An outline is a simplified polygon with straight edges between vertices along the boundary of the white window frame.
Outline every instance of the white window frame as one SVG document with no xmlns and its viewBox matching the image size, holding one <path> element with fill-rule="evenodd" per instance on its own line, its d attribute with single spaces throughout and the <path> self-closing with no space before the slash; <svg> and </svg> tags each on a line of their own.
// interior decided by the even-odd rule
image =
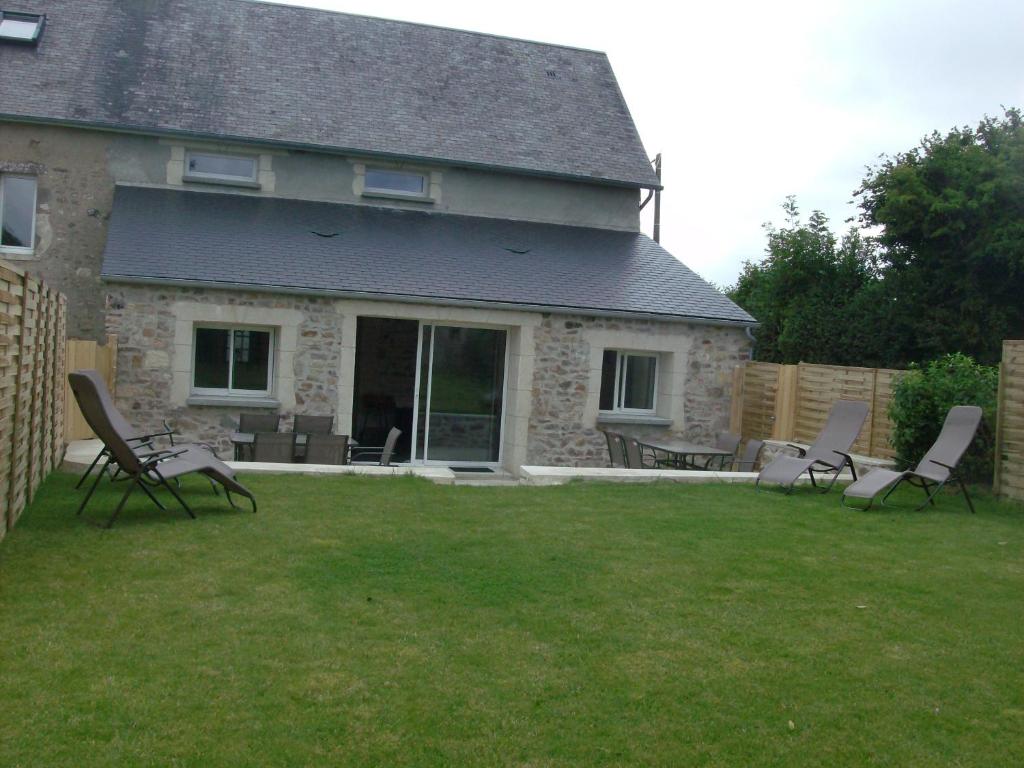
<svg viewBox="0 0 1024 768">
<path fill-rule="evenodd" d="M 398 168 L 390 168 L 379 166 L 367 166 L 363 173 L 364 186 L 362 192 L 363 196 L 418 200 L 432 200 L 430 188 L 431 184 L 430 174 L 423 172 Z M 423 189 L 422 193 L 417 193 L 372 186 L 368 183 L 369 174 L 374 172 L 401 174 L 420 177 L 423 182 Z"/>
<path fill-rule="evenodd" d="M 604 352 L 616 352 L 616 361 L 612 410 L 599 410 L 600 413 L 614 414 L 656 415 L 658 406 L 658 394 L 661 371 L 661 360 L 659 354 L 655 352 L 634 350 L 607 349 L 602 351 L 602 369 Z M 625 373 L 627 369 L 626 360 L 631 357 L 654 358 L 654 389 L 652 397 L 652 404 L 649 409 L 627 408 L 623 406 L 625 390 Z"/>
<path fill-rule="evenodd" d="M 240 153 L 205 151 L 200 149 L 185 149 L 183 181 L 188 182 L 213 183 L 220 184 L 253 187 L 259 187 L 259 157 L 255 155 Z M 217 158 L 243 159 L 251 161 L 253 169 L 251 176 L 240 176 L 198 172 L 190 170 L 191 159 L 196 155 Z"/>
<path fill-rule="evenodd" d="M 192 333 L 192 347 L 190 381 L 190 390 L 192 395 L 201 396 L 228 396 L 238 398 L 246 398 L 265 399 L 272 396 L 275 373 L 277 333 L 275 327 L 232 324 L 202 323 L 194 323 Z M 269 333 L 267 377 L 267 388 L 263 390 L 232 389 L 234 361 L 234 331 L 257 331 Z M 232 332 L 229 337 L 228 388 L 195 387 L 197 340 L 198 330 L 226 330 Z"/>
<path fill-rule="evenodd" d="M 33 192 L 31 238 L 29 247 L 0 245 L 0 253 L 12 255 L 32 255 L 34 251 L 36 236 L 38 193 L 38 178 L 33 175 L 9 173 L 0 173 L 0 227 L 2 227 L 3 203 L 5 183 L 8 178 L 28 179 L 33 181 Z"/>
</svg>

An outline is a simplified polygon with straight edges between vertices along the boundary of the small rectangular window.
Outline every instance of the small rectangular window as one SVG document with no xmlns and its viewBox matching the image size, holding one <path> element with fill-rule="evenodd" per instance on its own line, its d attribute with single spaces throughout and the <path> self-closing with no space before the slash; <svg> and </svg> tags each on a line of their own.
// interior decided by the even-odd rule
<svg viewBox="0 0 1024 768">
<path fill-rule="evenodd" d="M 367 169 L 365 173 L 365 181 L 364 192 L 373 195 L 379 195 L 403 197 L 427 198 L 429 190 L 427 180 L 424 174 L 401 171 L 378 169 Z"/>
<path fill-rule="evenodd" d="M 37 43 L 42 32 L 46 16 L 41 15 L 4 11 L 0 11 L 0 40 L 14 42 L 32 44 Z"/>
<path fill-rule="evenodd" d="M 34 245 L 36 198 L 36 177 L 0 174 L 0 251 L 12 253 L 31 253 Z"/>
<path fill-rule="evenodd" d="M 658 355 L 605 350 L 602 361 L 601 384 L 599 407 L 600 411 L 615 412 L 653 413 L 656 407 Z"/>
<path fill-rule="evenodd" d="M 194 339 L 193 391 L 199 394 L 213 394 L 251 396 L 265 396 L 271 393 L 273 358 L 273 332 L 269 329 L 208 327 L 196 327 Z"/>
<path fill-rule="evenodd" d="M 258 165 L 256 157 L 250 156 L 216 154 L 188 151 L 186 155 L 185 181 L 230 184 L 256 185 L 258 176 Z"/>
</svg>

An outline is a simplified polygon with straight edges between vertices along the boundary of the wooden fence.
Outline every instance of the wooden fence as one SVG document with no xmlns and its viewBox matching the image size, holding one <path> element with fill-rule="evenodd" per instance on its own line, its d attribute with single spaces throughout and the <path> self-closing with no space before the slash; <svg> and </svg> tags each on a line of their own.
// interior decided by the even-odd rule
<svg viewBox="0 0 1024 768">
<path fill-rule="evenodd" d="M 0 262 L 0 539 L 12 528 L 44 478 L 62 460 L 64 447 L 64 407 L 66 300 L 64 296 L 7 263 Z"/>
<path fill-rule="evenodd" d="M 96 369 L 105 379 L 112 393 L 115 389 L 117 350 L 116 336 L 108 336 L 106 347 L 89 340 L 67 339 L 66 363 L 67 371 L 75 371 L 85 369 Z M 68 443 L 93 437 L 93 432 L 88 426 L 78 407 L 70 387 L 65 378 L 64 393 L 66 419 L 65 426 L 65 439 Z"/>
<path fill-rule="evenodd" d="M 1000 369 L 996 442 L 994 489 L 998 495 L 1024 502 L 1024 340 L 1004 341 Z"/>
<path fill-rule="evenodd" d="M 730 430 L 747 438 L 786 440 L 804 443 L 812 442 L 823 426 L 833 403 L 840 399 L 858 400 L 869 403 L 869 418 L 853 449 L 855 453 L 883 458 L 892 458 L 894 452 L 889 442 L 892 426 L 888 416 L 888 408 L 896 380 L 903 372 L 895 370 L 802 364 L 792 365 L 753 362 L 737 367 L 734 373 L 733 388 L 734 394 Z"/>
</svg>

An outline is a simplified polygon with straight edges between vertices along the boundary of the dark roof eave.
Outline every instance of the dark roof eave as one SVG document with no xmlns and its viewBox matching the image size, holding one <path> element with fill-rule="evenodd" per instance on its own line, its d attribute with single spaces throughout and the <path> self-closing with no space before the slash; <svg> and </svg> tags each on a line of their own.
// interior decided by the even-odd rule
<svg viewBox="0 0 1024 768">
<path fill-rule="evenodd" d="M 663 184 L 601 177 L 546 172 L 535 169 L 453 160 L 446 158 L 396 154 L 357 148 L 313 144 L 219 134 L 82 120 L 72 120 L 22 115 L 0 112 L 0 121 L 18 122 L 32 124 L 65 126 L 136 135 L 150 135 L 216 142 L 228 142 L 337 155 L 356 155 L 398 161 L 442 164 L 475 170 L 498 171 L 511 174 L 565 181 L 581 182 L 623 188 L 664 190 Z"/>
<path fill-rule="evenodd" d="M 334 290 L 292 286 L 281 286 L 222 281 L 211 281 L 110 274 L 100 274 L 104 282 L 186 288 L 205 288 L 225 290 L 244 290 L 262 293 L 298 295 L 377 301 L 392 301 L 401 303 L 498 309 L 514 311 L 658 320 L 665 322 L 687 323 L 720 327 L 757 328 L 761 324 L 755 320 L 743 321 L 730 319 L 584 307 L 557 306 L 510 302 L 410 295 L 379 292 Z"/>
</svg>

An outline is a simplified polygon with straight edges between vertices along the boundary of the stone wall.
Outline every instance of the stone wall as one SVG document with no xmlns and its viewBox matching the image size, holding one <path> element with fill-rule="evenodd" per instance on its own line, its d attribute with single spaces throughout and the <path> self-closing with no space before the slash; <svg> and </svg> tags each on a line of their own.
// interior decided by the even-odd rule
<svg viewBox="0 0 1024 768">
<path fill-rule="evenodd" d="M 228 308 L 254 308 L 262 312 L 297 310 L 302 319 L 297 328 L 294 350 L 277 353 L 277 370 L 275 380 L 294 382 L 292 391 L 278 393 L 282 404 L 282 430 L 290 430 L 293 414 L 329 415 L 337 412 L 342 341 L 342 320 L 336 301 L 329 299 L 196 289 L 161 289 L 139 286 L 111 286 L 107 298 L 107 332 L 118 336 L 117 404 L 136 427 L 156 430 L 166 418 L 187 440 L 206 442 L 216 446 L 223 456 L 230 456 L 230 433 L 237 429 L 238 415 L 244 410 L 237 405 L 189 405 L 175 392 L 173 355 L 178 319 L 174 310 L 175 303 L 188 302 Z M 189 376 L 188 370 L 177 374 Z M 255 413 L 267 411 L 251 409 Z"/>
<path fill-rule="evenodd" d="M 743 329 L 643 320 L 624 320 L 547 314 L 534 333 L 536 340 L 533 397 L 528 436 L 528 462 L 540 465 L 605 466 L 608 460 L 606 441 L 598 426 L 638 436 L 672 436 L 710 443 L 718 432 L 728 430 L 732 371 L 737 364 L 749 358 L 750 345 Z M 605 348 L 658 352 L 661 364 L 658 425 L 638 423 L 599 424 L 597 405 L 601 359 Z"/>
<path fill-rule="evenodd" d="M 505 312 L 360 302 L 337 299 L 212 290 L 110 285 L 108 294 L 107 331 L 119 337 L 117 403 L 136 426 L 157 429 L 166 417 L 188 440 L 210 442 L 227 456 L 240 409 L 238 403 L 197 405 L 190 396 L 191 366 L 189 347 L 192 323 L 197 320 L 278 326 L 274 392 L 285 420 L 281 428 L 289 429 L 293 413 L 336 414 L 338 431 L 349 430 L 355 357 L 352 352 L 357 325 L 354 318 L 383 307 L 407 318 L 488 324 L 509 327 L 511 358 L 531 362 L 526 382 L 532 381 L 532 392 L 508 392 L 505 444 L 506 461 L 513 470 L 518 463 L 601 467 L 607 463 L 606 444 L 598 426 L 643 436 L 679 436 L 707 443 L 728 426 L 732 369 L 749 356 L 749 343 L 742 329 L 667 322 Z M 648 350 L 659 353 L 659 394 L 657 423 L 603 424 L 597 409 L 602 354 L 605 348 Z M 514 452 L 513 445 L 525 445 L 525 452 Z"/>
</svg>

